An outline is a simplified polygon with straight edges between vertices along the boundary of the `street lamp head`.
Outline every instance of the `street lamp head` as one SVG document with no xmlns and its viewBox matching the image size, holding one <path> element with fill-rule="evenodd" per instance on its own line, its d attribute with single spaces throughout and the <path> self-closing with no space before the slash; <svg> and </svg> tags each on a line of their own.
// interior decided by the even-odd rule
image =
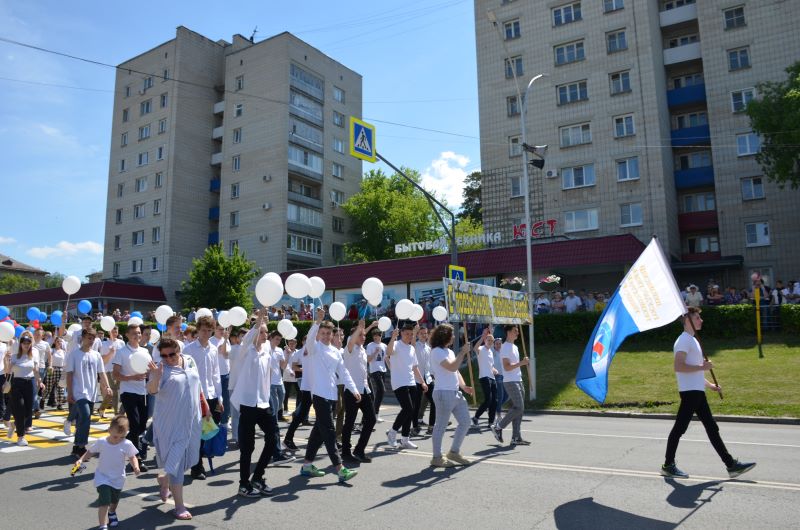
<svg viewBox="0 0 800 530">
<path fill-rule="evenodd" d="M 546 154 L 549 146 L 547 145 L 535 145 L 537 146 L 533 146 L 533 153 L 543 158 Z"/>
</svg>

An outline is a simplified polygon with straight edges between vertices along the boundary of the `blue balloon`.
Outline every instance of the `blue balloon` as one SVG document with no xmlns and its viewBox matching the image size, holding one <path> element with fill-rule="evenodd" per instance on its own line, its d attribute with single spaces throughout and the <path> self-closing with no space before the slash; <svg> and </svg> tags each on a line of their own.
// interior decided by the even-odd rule
<svg viewBox="0 0 800 530">
<path fill-rule="evenodd" d="M 37 320 L 39 317 L 40 310 L 36 307 L 30 307 L 27 311 L 26 315 L 29 321 Z"/>
<path fill-rule="evenodd" d="M 166 325 L 164 324 L 158 323 L 157 325 L 157 329 L 162 332 L 166 330 Z"/>
<path fill-rule="evenodd" d="M 132 317 L 144 318 L 141 312 L 137 311 L 133 311 L 130 315 Z"/>
<path fill-rule="evenodd" d="M 17 325 L 15 329 L 15 337 L 19 338 L 21 335 L 25 330 L 25 329 L 23 326 Z"/>
<path fill-rule="evenodd" d="M 63 321 L 62 320 L 63 316 L 63 312 L 56 310 L 58 311 L 54 311 L 50 316 L 50 319 L 53 325 L 57 327 L 62 325 Z"/>
<path fill-rule="evenodd" d="M 40 312 L 38 319 L 40 323 L 44 323 L 46 322 L 48 317 L 47 313 L 43 312 Z"/>
<path fill-rule="evenodd" d="M 92 309 L 92 305 L 90 301 L 86 300 L 81 300 L 78 304 L 78 311 L 83 314 L 88 314 Z"/>
<path fill-rule="evenodd" d="M 0 306 L 0 320 L 4 319 L 8 317 L 10 313 L 10 310 L 5 306 Z"/>
<path fill-rule="evenodd" d="M 184 331 L 186 330 L 188 326 L 187 325 L 186 323 L 182 323 L 181 326 L 181 330 Z"/>
</svg>

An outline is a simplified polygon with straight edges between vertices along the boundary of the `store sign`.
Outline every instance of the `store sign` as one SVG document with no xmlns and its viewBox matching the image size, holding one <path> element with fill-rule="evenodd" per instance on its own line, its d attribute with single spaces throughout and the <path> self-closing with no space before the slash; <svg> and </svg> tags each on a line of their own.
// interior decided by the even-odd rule
<svg viewBox="0 0 800 530">
<path fill-rule="evenodd" d="M 452 322 L 465 322 L 495 324 L 522 324 L 531 322 L 526 293 L 469 282 L 444 278 L 443 283 L 445 298 L 449 314 L 448 320 Z"/>
<path fill-rule="evenodd" d="M 558 221 L 555 218 L 546 220 L 534 222 L 532 226 L 531 238 L 551 237 L 555 235 L 555 228 Z M 517 225 L 513 225 L 513 240 L 524 239 L 527 231 L 525 223 Z"/>
<path fill-rule="evenodd" d="M 443 237 L 432 241 L 425 241 L 402 244 L 396 244 L 394 250 L 396 254 L 408 253 L 410 252 L 428 250 L 440 250 L 449 246 L 449 238 Z M 462 246 L 480 243 L 487 244 L 496 244 L 501 242 L 502 236 L 500 232 L 493 233 L 485 233 L 477 235 L 455 237 L 457 246 Z"/>
</svg>

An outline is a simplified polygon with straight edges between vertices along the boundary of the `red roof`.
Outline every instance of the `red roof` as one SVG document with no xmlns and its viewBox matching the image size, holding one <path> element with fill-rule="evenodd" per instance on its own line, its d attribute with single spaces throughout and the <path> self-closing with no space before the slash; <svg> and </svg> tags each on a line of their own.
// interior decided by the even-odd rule
<svg viewBox="0 0 800 530">
<path fill-rule="evenodd" d="M 102 281 L 93 283 L 82 284 L 78 292 L 70 297 L 71 300 L 106 298 L 117 299 L 126 299 L 140 301 L 159 302 L 166 301 L 163 289 L 158 286 Z M 67 296 L 61 287 L 51 288 L 0 295 L 0 305 L 11 306 L 29 305 L 39 303 L 53 303 L 66 301 Z"/>
<path fill-rule="evenodd" d="M 376 276 L 386 285 L 402 283 L 439 280 L 446 275 L 446 270 L 451 261 L 449 253 L 430 256 L 423 256 L 309 269 L 298 271 L 285 272 L 280 276 L 284 279 L 293 272 L 301 272 L 309 276 L 319 276 L 325 281 L 326 287 L 331 289 L 354 288 L 360 286 L 367 277 Z M 532 253 L 534 269 L 538 271 L 563 267 L 588 266 L 615 264 L 632 264 L 645 248 L 644 244 L 631 234 L 549 242 L 534 244 Z M 466 267 L 468 278 L 522 272 L 526 271 L 526 254 L 524 245 L 518 246 L 462 252 L 458 254 L 458 265 Z"/>
</svg>

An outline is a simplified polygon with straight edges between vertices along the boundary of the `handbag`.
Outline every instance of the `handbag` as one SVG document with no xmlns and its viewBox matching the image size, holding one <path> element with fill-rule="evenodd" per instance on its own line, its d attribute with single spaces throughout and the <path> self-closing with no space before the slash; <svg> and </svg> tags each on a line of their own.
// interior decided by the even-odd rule
<svg viewBox="0 0 800 530">
<path fill-rule="evenodd" d="M 13 374 L 8 374 L 4 383 L 2 387 L 2 394 L 6 394 L 10 393 L 11 389 L 11 382 L 13 378 Z"/>
</svg>

